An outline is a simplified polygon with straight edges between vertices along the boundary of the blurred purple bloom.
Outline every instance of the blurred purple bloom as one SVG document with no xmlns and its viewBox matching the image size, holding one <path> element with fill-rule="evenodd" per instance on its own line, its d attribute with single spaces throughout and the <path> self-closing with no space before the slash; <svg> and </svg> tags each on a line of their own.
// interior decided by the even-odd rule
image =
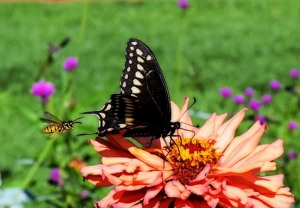
<svg viewBox="0 0 300 208">
<path fill-rule="evenodd" d="M 77 59 L 73 57 L 70 57 L 65 60 L 67 61 L 65 61 L 63 66 L 66 71 L 70 71 L 78 67 L 79 63 Z"/>
<path fill-rule="evenodd" d="M 296 121 L 290 121 L 288 124 L 289 129 L 292 130 L 296 130 L 298 127 L 298 125 Z"/>
<path fill-rule="evenodd" d="M 57 47 L 53 44 L 49 44 L 48 49 L 49 52 L 52 53 L 56 51 L 57 49 Z"/>
<path fill-rule="evenodd" d="M 291 69 L 290 72 L 290 77 L 292 78 L 296 78 L 300 75 L 300 71 L 297 69 Z"/>
<path fill-rule="evenodd" d="M 57 168 L 53 168 L 50 173 L 50 180 L 52 184 L 55 184 L 60 186 L 63 185 L 63 180 L 60 175 L 60 170 Z"/>
<path fill-rule="evenodd" d="M 266 94 L 262 96 L 262 103 L 267 104 L 269 104 L 272 100 L 272 96 L 270 94 Z"/>
<path fill-rule="evenodd" d="M 254 90 L 250 87 L 249 87 L 245 89 L 245 95 L 248 97 L 252 97 L 254 93 Z"/>
<path fill-rule="evenodd" d="M 53 94 L 55 90 L 55 86 L 52 83 L 44 81 L 41 81 L 34 83 L 31 89 L 31 92 L 34 96 L 39 97 L 40 97 L 42 103 L 47 103 L 49 99 L 49 97 Z"/>
<path fill-rule="evenodd" d="M 249 102 L 248 107 L 255 111 L 258 111 L 260 107 L 260 101 L 256 99 L 253 99 Z"/>
<path fill-rule="evenodd" d="M 231 89 L 227 87 L 224 87 L 220 89 L 220 94 L 225 98 L 229 98 L 230 97 L 232 93 Z"/>
<path fill-rule="evenodd" d="M 81 193 L 81 198 L 83 199 L 88 197 L 88 192 L 85 190 L 84 189 Z"/>
<path fill-rule="evenodd" d="M 271 89 L 275 91 L 279 90 L 281 86 L 280 82 L 276 80 L 272 80 L 270 83 L 270 85 Z"/>
<path fill-rule="evenodd" d="M 288 156 L 289 159 L 295 159 L 297 157 L 297 153 L 296 152 L 292 150 L 293 151 L 289 151 Z"/>
<path fill-rule="evenodd" d="M 237 104 L 243 104 L 245 100 L 244 96 L 242 95 L 237 95 L 233 97 L 233 102 Z"/>
<path fill-rule="evenodd" d="M 187 0 L 179 0 L 178 2 L 178 6 L 183 9 L 187 9 L 189 6 L 189 4 Z"/>
<path fill-rule="evenodd" d="M 50 175 L 50 179 L 55 182 L 58 182 L 60 177 L 60 173 L 58 168 L 55 168 L 51 170 Z"/>
<path fill-rule="evenodd" d="M 263 115 L 257 115 L 256 120 L 260 121 L 260 123 L 261 125 L 265 123 L 266 123 L 265 119 Z"/>
</svg>

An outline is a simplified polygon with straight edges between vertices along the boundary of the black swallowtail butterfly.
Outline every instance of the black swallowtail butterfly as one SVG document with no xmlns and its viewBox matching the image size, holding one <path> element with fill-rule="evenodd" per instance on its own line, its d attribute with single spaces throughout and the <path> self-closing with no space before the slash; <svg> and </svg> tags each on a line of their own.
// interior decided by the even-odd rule
<svg viewBox="0 0 300 208">
<path fill-rule="evenodd" d="M 98 136 L 104 136 L 110 134 L 119 133 L 126 137 L 145 137 L 150 136 L 154 139 L 161 137 L 165 138 L 168 135 L 173 135 L 176 129 L 180 128 L 180 122 L 171 122 L 171 113 L 170 98 L 166 82 L 159 65 L 151 49 L 141 41 L 132 38 L 128 41 L 126 49 L 126 59 L 120 84 L 121 94 L 111 94 L 110 101 L 105 104 L 102 109 L 96 111 L 86 112 L 82 114 L 96 114 L 99 118 Z"/>
</svg>

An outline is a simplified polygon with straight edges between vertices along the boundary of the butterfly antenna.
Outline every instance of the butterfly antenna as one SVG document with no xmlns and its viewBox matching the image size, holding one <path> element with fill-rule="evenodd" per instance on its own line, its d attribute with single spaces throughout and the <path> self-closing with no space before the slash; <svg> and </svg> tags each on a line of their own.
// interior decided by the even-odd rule
<svg viewBox="0 0 300 208">
<path fill-rule="evenodd" d="M 181 116 L 179 119 L 180 120 L 185 113 L 193 106 L 196 102 L 197 101 L 195 97 L 193 97 L 193 102 Z M 195 134 L 196 133 L 192 130 L 185 129 L 183 128 L 179 128 L 186 131 L 193 132 L 193 134 L 192 138 L 194 138 Z M 194 125 L 189 125 L 191 124 L 183 123 L 186 125 L 195 127 Z M 181 136 L 179 134 L 178 136 L 180 137 L 180 141 L 181 140 Z M 198 125 L 196 125 L 196 127 L 198 127 L 200 126 Z"/>
<path fill-rule="evenodd" d="M 180 120 L 185 113 L 193 106 L 196 102 L 197 101 L 195 97 L 193 97 L 193 103 L 188 107 L 186 111 L 184 111 L 184 112 L 179 119 Z"/>
<path fill-rule="evenodd" d="M 76 136 L 80 136 L 93 135 L 98 134 L 98 132 L 93 132 L 95 133 L 85 133 L 79 134 Z"/>
<path fill-rule="evenodd" d="M 97 111 L 89 111 L 83 112 L 80 114 L 95 114 L 96 115 L 100 112 L 96 110 Z"/>
</svg>

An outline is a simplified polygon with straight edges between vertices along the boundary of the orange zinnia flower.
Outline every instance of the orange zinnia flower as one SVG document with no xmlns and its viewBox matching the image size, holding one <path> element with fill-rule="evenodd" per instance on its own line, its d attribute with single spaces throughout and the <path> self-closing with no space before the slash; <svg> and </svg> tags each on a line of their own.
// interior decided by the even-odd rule
<svg viewBox="0 0 300 208">
<path fill-rule="evenodd" d="M 150 148 L 139 148 L 121 135 L 107 135 L 108 141 L 98 137 L 94 140 L 88 140 L 102 157 L 102 164 L 84 167 L 80 170 L 85 179 L 97 186 L 115 186 L 108 195 L 94 205 L 96 207 L 106 208 L 111 206 L 116 207 L 199 207 L 257 207 L 261 208 L 268 207 L 276 207 L 281 208 L 290 207 L 294 201 L 294 197 L 287 188 L 283 187 L 283 175 L 259 176 L 261 172 L 274 171 L 276 167 L 275 159 L 283 153 L 283 140 L 279 139 L 271 144 L 258 145 L 262 135 L 267 127 L 264 123 L 262 126 L 258 120 L 248 131 L 239 136 L 235 137 L 235 131 L 243 120 L 246 110 L 245 108 L 239 112 L 225 123 L 226 114 L 218 116 L 214 113 L 201 128 L 193 127 L 190 117 L 185 113 L 188 105 L 188 99 L 186 99 L 182 111 L 172 102 L 172 120 L 180 119 L 181 127 L 176 133 L 179 137 L 166 138 L 168 145 L 161 139 L 154 140 Z M 146 138 L 135 138 L 139 141 L 146 142 Z"/>
</svg>

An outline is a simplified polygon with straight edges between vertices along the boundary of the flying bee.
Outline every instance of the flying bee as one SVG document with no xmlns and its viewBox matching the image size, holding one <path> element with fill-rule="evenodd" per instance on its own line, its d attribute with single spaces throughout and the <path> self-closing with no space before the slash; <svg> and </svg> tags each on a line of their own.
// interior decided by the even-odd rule
<svg viewBox="0 0 300 208">
<path fill-rule="evenodd" d="M 59 137 L 64 130 L 69 131 L 73 129 L 74 129 L 74 124 L 76 123 L 80 123 L 81 125 L 81 122 L 76 121 L 80 119 L 83 117 L 80 117 L 74 120 L 68 121 L 62 121 L 50 113 L 48 112 L 44 112 L 44 114 L 45 118 L 40 118 L 41 121 L 45 123 L 46 123 L 50 124 L 48 125 L 43 129 L 43 133 L 45 133 L 49 134 L 54 133 L 52 134 L 58 133 L 59 135 Z"/>
</svg>

